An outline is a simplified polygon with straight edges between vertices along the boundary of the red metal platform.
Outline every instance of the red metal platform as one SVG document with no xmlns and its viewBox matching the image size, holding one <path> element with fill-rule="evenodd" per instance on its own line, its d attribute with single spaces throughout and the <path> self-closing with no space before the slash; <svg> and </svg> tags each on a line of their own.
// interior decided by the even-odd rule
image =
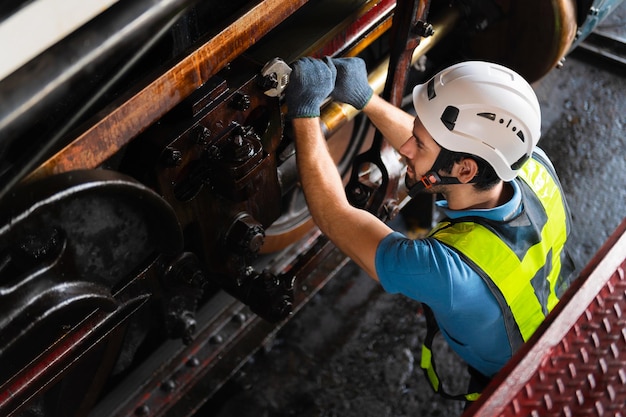
<svg viewBox="0 0 626 417">
<path fill-rule="evenodd" d="M 533 336 L 494 379 L 477 402 L 466 411 L 462 416 L 526 416 L 539 417 L 560 416 L 564 417 L 585 416 L 626 416 L 626 218 L 582 272 L 579 278 Z"/>
</svg>

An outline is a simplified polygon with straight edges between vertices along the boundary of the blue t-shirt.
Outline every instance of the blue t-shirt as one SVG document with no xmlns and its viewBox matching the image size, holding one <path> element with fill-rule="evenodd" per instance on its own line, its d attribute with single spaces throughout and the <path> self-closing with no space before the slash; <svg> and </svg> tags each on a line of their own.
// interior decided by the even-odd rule
<svg viewBox="0 0 626 417">
<path fill-rule="evenodd" d="M 432 309 L 445 339 L 457 354 L 470 365 L 486 376 L 493 376 L 509 360 L 512 355 L 505 329 L 502 313 L 496 300 L 480 276 L 453 250 L 433 238 L 412 240 L 397 231 L 383 238 L 377 249 L 375 264 L 377 273 L 384 290 L 390 293 L 399 293 L 426 304 Z M 510 201 L 501 206 L 491 209 L 468 210 L 456 211 L 448 209 L 445 200 L 437 203 L 449 218 L 457 218 L 467 216 L 480 216 L 493 220 L 509 220 L 521 211 L 521 192 L 516 182 L 511 181 L 514 192 Z"/>
</svg>

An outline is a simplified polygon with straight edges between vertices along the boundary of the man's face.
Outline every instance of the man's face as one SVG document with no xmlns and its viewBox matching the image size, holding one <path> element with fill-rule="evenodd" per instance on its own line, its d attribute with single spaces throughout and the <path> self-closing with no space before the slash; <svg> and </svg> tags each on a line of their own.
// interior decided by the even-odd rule
<svg viewBox="0 0 626 417">
<path fill-rule="evenodd" d="M 404 158 L 407 166 L 406 179 L 406 184 L 409 188 L 419 181 L 432 167 L 441 149 L 424 127 L 419 119 L 416 117 L 414 123 L 412 136 L 400 147 L 399 151 Z M 429 191 L 436 192 L 438 187 L 434 187 Z"/>
</svg>

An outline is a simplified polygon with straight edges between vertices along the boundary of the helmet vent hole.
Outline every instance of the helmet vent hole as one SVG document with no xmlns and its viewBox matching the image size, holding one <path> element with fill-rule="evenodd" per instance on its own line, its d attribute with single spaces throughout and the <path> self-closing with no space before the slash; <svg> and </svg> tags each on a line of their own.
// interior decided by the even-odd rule
<svg viewBox="0 0 626 417">
<path fill-rule="evenodd" d="M 435 89 L 434 84 L 434 79 L 432 79 L 428 82 L 427 87 L 427 89 L 428 99 L 431 100 L 436 97 Z"/>
<path fill-rule="evenodd" d="M 440 119 L 449 131 L 453 130 L 459 113 L 459 109 L 453 106 L 447 106 L 445 110 L 444 110 Z"/>
<path fill-rule="evenodd" d="M 481 112 L 483 113 L 478 113 L 477 116 L 485 118 L 492 121 L 495 121 L 496 116 L 495 113 L 485 112 Z"/>
</svg>

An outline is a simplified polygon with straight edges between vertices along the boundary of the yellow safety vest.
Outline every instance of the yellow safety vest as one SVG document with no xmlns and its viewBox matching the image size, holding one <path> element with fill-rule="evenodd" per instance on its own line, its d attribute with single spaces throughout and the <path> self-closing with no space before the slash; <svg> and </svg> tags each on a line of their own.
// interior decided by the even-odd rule
<svg viewBox="0 0 626 417">
<path fill-rule="evenodd" d="M 496 222 L 476 217 L 442 221 L 429 235 L 452 248 L 482 277 L 499 303 L 502 310 L 510 346 L 514 353 L 529 338 L 556 304 L 571 280 L 572 274 L 561 274 L 561 257 L 565 255 L 564 248 L 570 225 L 569 214 L 558 179 L 545 162 L 538 162 L 539 156 L 535 155 L 521 169 L 516 180 L 521 188 L 523 209 L 520 215 L 506 222 Z M 422 366 L 436 392 L 442 391 L 431 358 L 432 334 L 422 350 Z M 461 396 L 445 396 L 475 400 L 478 395 L 473 393 Z"/>
</svg>

